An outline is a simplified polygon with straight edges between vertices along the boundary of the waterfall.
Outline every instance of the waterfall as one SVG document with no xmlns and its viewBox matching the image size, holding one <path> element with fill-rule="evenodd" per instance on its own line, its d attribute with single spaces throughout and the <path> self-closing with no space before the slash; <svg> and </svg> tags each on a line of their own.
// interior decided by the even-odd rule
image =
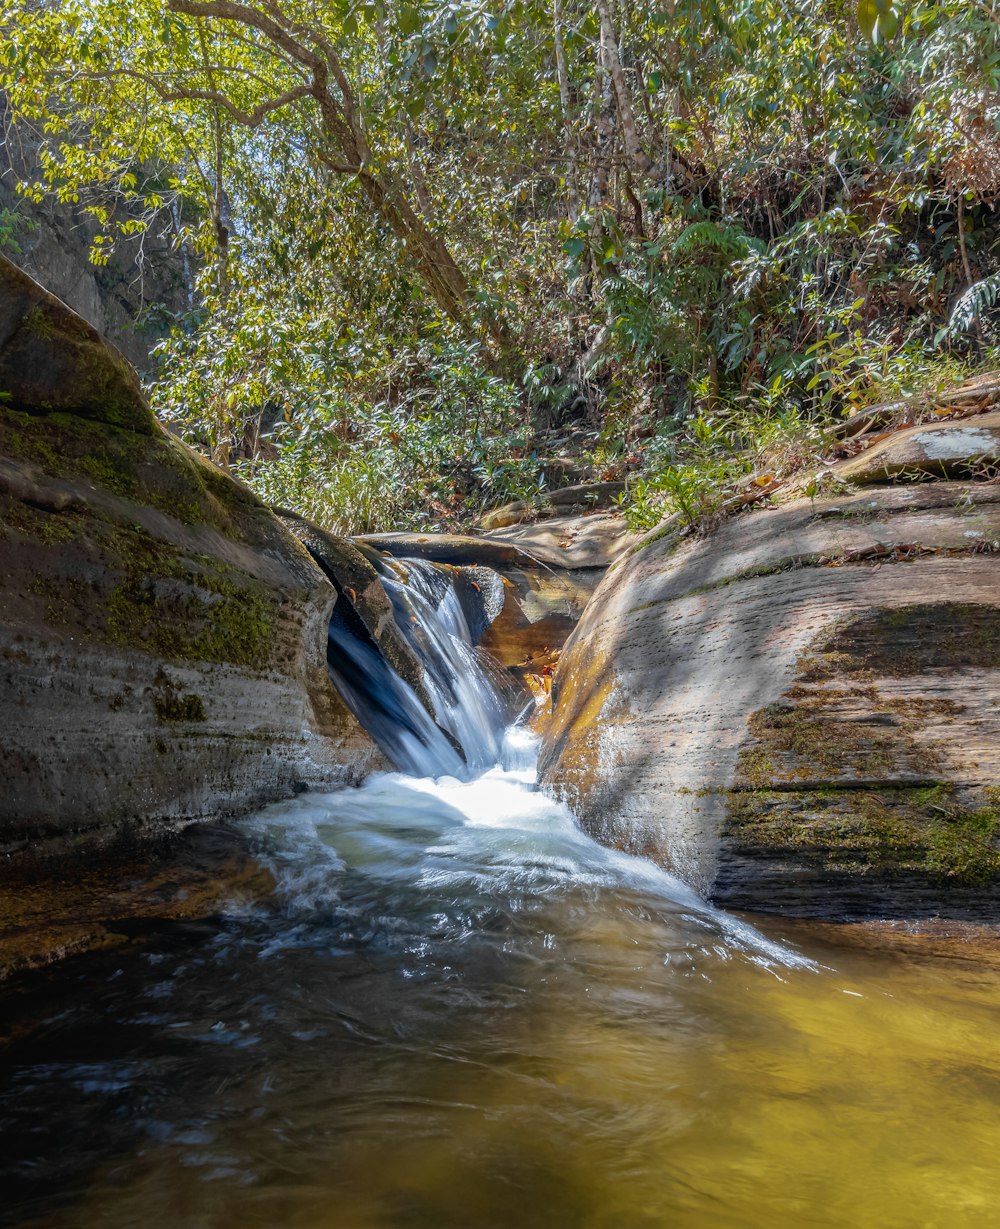
<svg viewBox="0 0 1000 1229">
<path fill-rule="evenodd" d="M 426 704 L 413 685 L 400 676 L 370 637 L 364 637 L 342 601 L 337 602 L 329 628 L 328 661 L 330 677 L 350 708 L 397 769 L 419 777 L 453 776 L 468 780 L 501 762 L 503 738 L 514 707 L 513 687 L 500 669 L 474 647 L 468 621 L 453 584 L 442 569 L 424 560 L 387 560 L 375 555 L 374 562 L 400 634 L 420 664 Z"/>
</svg>

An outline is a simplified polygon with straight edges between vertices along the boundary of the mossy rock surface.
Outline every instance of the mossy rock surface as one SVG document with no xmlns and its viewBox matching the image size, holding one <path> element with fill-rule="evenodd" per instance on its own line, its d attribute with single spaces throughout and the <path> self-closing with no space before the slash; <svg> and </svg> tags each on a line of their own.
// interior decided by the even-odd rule
<svg viewBox="0 0 1000 1229">
<path fill-rule="evenodd" d="M 359 779 L 379 760 L 375 748 L 331 688 L 325 662 L 326 630 L 337 593 L 301 544 L 252 493 L 163 431 L 144 404 L 133 372 L 89 327 L 18 272 L 0 268 L 10 290 L 0 313 L 0 369 L 24 376 L 8 383 L 0 403 L 0 699 L 17 720 L 4 722 L 0 740 L 6 785 L 0 805 L 0 847 L 14 861 L 55 855 L 69 844 L 102 844 L 110 835 L 153 832 L 196 818 L 238 813 L 306 785 L 326 786 Z"/>
<path fill-rule="evenodd" d="M 68 412 L 105 424 L 148 435 L 155 431 L 156 423 L 142 395 L 138 377 L 121 354 L 79 316 L 0 255 L 0 395 L 7 406 L 36 414 Z"/>
</svg>

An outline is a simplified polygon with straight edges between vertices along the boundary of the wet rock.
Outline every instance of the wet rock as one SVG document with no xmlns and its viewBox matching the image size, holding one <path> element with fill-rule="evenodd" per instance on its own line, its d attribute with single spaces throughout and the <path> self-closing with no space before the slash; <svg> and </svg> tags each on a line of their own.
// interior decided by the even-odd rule
<svg viewBox="0 0 1000 1229">
<path fill-rule="evenodd" d="M 1000 505 L 995 486 L 958 482 L 867 490 L 838 499 L 799 500 L 777 510 L 734 517 L 710 537 L 695 541 L 655 534 L 610 570 L 564 650 L 553 685 L 554 708 L 540 763 L 542 782 L 573 805 L 586 829 L 607 843 L 654 858 L 728 906 L 820 917 L 979 915 L 1000 905 L 1000 801 L 993 789 L 1000 776 Z"/>
<path fill-rule="evenodd" d="M 894 432 L 857 455 L 830 467 L 831 474 L 854 485 L 878 484 L 897 477 L 943 476 L 960 478 L 991 476 L 1000 461 L 1000 413 L 993 412 L 960 421 L 918 426 Z"/>
<path fill-rule="evenodd" d="M 382 534 L 369 536 L 361 541 L 384 553 L 400 557 L 419 557 L 450 567 L 486 567 L 503 578 L 505 594 L 503 604 L 483 634 L 479 644 L 503 665 L 518 674 L 531 663 L 527 659 L 561 646 L 574 627 L 611 559 L 617 557 L 634 539 L 620 519 L 589 517 L 566 518 L 478 536 L 439 534 Z"/>
<path fill-rule="evenodd" d="M 274 887 L 273 876 L 252 857 L 240 832 L 224 824 L 206 824 L 143 843 L 122 839 L 83 859 L 66 852 L 54 860 L 27 860 L 0 877 L 0 981 L 24 969 L 36 968 L 81 952 L 119 946 L 170 925 L 191 924 L 214 916 L 224 905 L 238 902 L 244 906 L 267 899 Z"/>
<path fill-rule="evenodd" d="M 353 634 L 369 642 L 395 672 L 412 687 L 433 716 L 433 709 L 423 684 L 421 664 L 397 625 L 391 600 L 383 587 L 377 567 L 370 557 L 351 541 L 333 535 L 292 513 L 279 509 L 280 519 L 303 544 L 337 591 L 340 601 L 336 614 Z"/>
<path fill-rule="evenodd" d="M 0 407 L 0 691 L 6 716 L 0 734 L 0 759 L 5 785 L 0 804 L 0 843 L 8 855 L 38 856 L 124 832 L 147 833 L 191 819 L 243 811 L 302 786 L 358 780 L 379 756 L 329 685 L 325 663 L 326 628 L 337 594 L 301 544 L 251 493 L 169 436 L 153 419 L 124 360 L 71 311 L 12 267 L 0 262 L 0 385 L 8 395 Z"/>
</svg>

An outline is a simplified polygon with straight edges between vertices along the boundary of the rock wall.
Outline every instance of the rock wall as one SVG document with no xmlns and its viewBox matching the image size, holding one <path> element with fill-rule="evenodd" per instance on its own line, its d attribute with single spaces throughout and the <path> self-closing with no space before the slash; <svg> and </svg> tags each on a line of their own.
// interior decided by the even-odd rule
<svg viewBox="0 0 1000 1229">
<path fill-rule="evenodd" d="M 150 349 L 167 333 L 169 315 L 146 310 L 158 304 L 172 314 L 188 308 L 192 269 L 183 252 L 173 247 L 173 235 L 152 232 L 120 240 L 106 265 L 95 266 L 87 254 L 98 224 L 78 206 L 48 198 L 38 205 L 15 191 L 18 180 L 33 181 L 39 176 L 37 142 L 28 130 L 8 125 L 0 149 L 0 215 L 5 223 L 0 230 L 0 247 L 7 258 L 48 289 L 116 345 L 144 373 L 149 366 Z"/>
<path fill-rule="evenodd" d="M 9 853 L 64 848 L 71 839 L 136 832 L 194 818 L 242 811 L 297 789 L 359 779 L 380 759 L 373 745 L 330 687 L 325 664 L 326 627 L 337 593 L 301 544 L 251 493 L 167 435 L 152 418 L 129 364 L 88 325 L 8 262 L 0 262 L 0 696 L 5 716 L 0 735 L 0 846 Z"/>
<path fill-rule="evenodd" d="M 562 654 L 553 685 L 554 710 L 541 755 L 541 777 L 547 788 L 567 799 L 589 831 L 607 843 L 655 858 L 717 901 L 731 906 L 829 917 L 997 912 L 1000 875 L 1000 619 L 1000 489 L 989 483 L 944 482 L 867 490 L 736 517 L 700 541 L 653 534 L 606 576 Z"/>
</svg>

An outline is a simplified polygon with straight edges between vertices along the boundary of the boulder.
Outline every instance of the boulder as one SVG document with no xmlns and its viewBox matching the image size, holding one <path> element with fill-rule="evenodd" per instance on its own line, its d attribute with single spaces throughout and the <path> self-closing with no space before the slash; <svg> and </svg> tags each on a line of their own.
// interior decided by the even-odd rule
<svg viewBox="0 0 1000 1229">
<path fill-rule="evenodd" d="M 103 841 L 153 832 L 190 819 L 240 812 L 308 785 L 323 786 L 360 779 L 379 755 L 329 684 L 325 661 L 326 627 L 338 595 L 301 543 L 250 492 L 169 436 L 150 414 L 131 368 L 88 325 L 9 264 L 0 261 L 0 692 L 6 716 L 0 734 L 4 789 L 0 805 L 0 847 L 27 857 L 63 851 L 82 839 Z"/>
<path fill-rule="evenodd" d="M 544 491 L 534 498 L 515 501 L 488 513 L 479 520 L 479 528 L 485 531 L 491 531 L 529 521 L 552 516 L 584 515 L 610 506 L 625 492 L 626 484 L 622 481 L 599 481 L 582 483 Z"/>
<path fill-rule="evenodd" d="M 585 828 L 607 844 L 652 857 L 725 906 L 830 918 L 929 915 L 980 916 L 1000 901 L 1000 598 L 1000 493 L 994 485 L 950 482 L 867 490 L 837 499 L 797 500 L 778 509 L 738 515 L 701 540 L 655 532 L 609 570 L 563 651 L 553 682 L 553 711 L 541 751 L 540 780 L 574 808 Z"/>
<path fill-rule="evenodd" d="M 6 409 L 45 416 L 60 412 L 146 435 L 154 434 L 157 427 L 142 395 L 137 375 L 120 353 L 100 337 L 96 330 L 9 262 L 0 257 L 0 401 Z"/>
<path fill-rule="evenodd" d="M 396 623 L 392 603 L 382 584 L 377 568 L 369 557 L 355 543 L 336 536 L 291 512 L 278 510 L 281 520 L 303 544 L 335 588 L 339 599 L 337 618 L 343 620 L 350 633 L 370 644 L 387 666 L 412 687 L 433 716 L 433 709 L 422 680 L 422 665 Z"/>
<path fill-rule="evenodd" d="M 836 477 L 853 485 L 870 485 L 901 477 L 994 477 L 1000 470 L 1000 412 L 993 412 L 962 420 L 928 424 L 895 431 L 875 441 L 864 451 L 832 466 L 829 472 Z"/>
<path fill-rule="evenodd" d="M 629 532 L 626 521 L 620 516 L 601 514 L 590 514 L 581 516 L 555 517 L 526 524 L 519 524 L 490 531 L 489 538 L 492 542 L 509 543 L 528 553 L 536 561 L 562 570 L 607 568 L 632 544 L 639 540 L 640 535 Z"/>
</svg>

